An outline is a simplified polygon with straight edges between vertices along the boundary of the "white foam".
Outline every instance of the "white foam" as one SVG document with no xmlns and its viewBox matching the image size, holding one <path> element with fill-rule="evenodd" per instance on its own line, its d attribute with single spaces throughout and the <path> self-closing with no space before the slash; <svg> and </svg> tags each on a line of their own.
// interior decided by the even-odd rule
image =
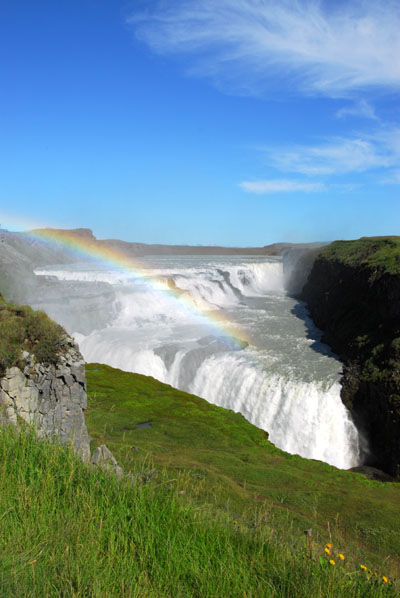
<svg viewBox="0 0 400 598">
<path fill-rule="evenodd" d="M 34 273 L 39 276 L 54 277 L 59 280 L 68 281 L 95 282 L 104 282 L 115 285 L 116 284 L 130 284 L 134 279 L 133 274 L 116 271 L 100 269 L 77 270 L 65 268 L 61 269 L 53 268 L 35 268 Z"/>
<path fill-rule="evenodd" d="M 93 282 L 107 282 L 113 285 L 116 297 L 114 309 L 115 316 L 107 328 L 79 338 L 81 350 L 86 360 L 106 363 L 115 367 L 152 376 L 176 387 L 195 393 L 213 403 L 242 413 L 249 421 L 268 432 L 271 441 L 284 450 L 308 458 L 319 459 L 341 468 L 349 468 L 359 463 L 358 433 L 340 399 L 339 372 L 341 363 L 325 353 L 322 346 L 315 347 L 307 337 L 305 323 L 292 314 L 294 299 L 290 305 L 283 289 L 282 261 L 275 259 L 256 260 L 242 259 L 211 259 L 208 265 L 204 258 L 185 260 L 171 257 L 166 260 L 158 259 L 157 268 L 149 271 L 165 284 L 149 284 L 128 274 L 91 267 L 70 266 L 35 270 L 38 274 L 56 277 L 61 280 Z M 207 309 L 220 310 L 236 324 L 240 323 L 255 341 L 246 351 L 232 351 L 219 340 L 214 326 L 200 312 Z M 184 296 L 193 309 L 189 308 L 166 291 L 172 286 Z"/>
<path fill-rule="evenodd" d="M 269 439 L 278 447 L 292 454 L 299 454 L 304 457 L 321 460 L 344 469 L 352 467 L 359 463 L 359 453 L 358 434 L 340 398 L 340 384 L 325 385 L 321 382 L 302 382 L 264 373 L 255 365 L 237 355 L 224 354 L 210 357 L 202 363 L 189 390 L 195 394 L 199 394 L 214 404 L 242 413 L 251 423 L 269 432 Z"/>
</svg>

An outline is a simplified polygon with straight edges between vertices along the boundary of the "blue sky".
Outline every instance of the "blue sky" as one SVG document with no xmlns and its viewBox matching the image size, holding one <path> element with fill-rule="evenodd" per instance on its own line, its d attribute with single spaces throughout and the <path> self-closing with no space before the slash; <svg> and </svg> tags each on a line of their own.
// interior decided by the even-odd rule
<svg viewBox="0 0 400 598">
<path fill-rule="evenodd" d="M 160 1 L 76 0 L 4 0 L 1 4 L 0 217 L 3 227 L 18 230 L 40 226 L 92 228 L 97 238 L 117 238 L 139 242 L 257 246 L 279 241 L 311 241 L 356 238 L 365 235 L 400 234 L 400 2 L 388 0 L 327 1 L 307 0 L 178 0 Z"/>
</svg>

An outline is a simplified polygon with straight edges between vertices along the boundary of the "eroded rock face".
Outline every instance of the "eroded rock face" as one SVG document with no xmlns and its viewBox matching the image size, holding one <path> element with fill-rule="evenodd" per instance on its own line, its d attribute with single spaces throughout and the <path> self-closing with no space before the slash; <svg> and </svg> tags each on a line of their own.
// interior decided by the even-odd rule
<svg viewBox="0 0 400 598">
<path fill-rule="evenodd" d="M 344 363 L 341 397 L 343 402 L 351 412 L 355 423 L 362 435 L 366 437 L 369 449 L 364 456 L 365 464 L 378 468 L 400 480 L 400 275 L 387 273 L 377 268 L 349 265 L 340 261 L 319 257 L 315 262 L 307 283 L 303 290 L 302 299 L 307 301 L 311 317 L 316 324 L 324 333 L 323 340 L 328 343 Z"/>
<path fill-rule="evenodd" d="M 57 437 L 64 444 L 72 444 L 75 451 L 86 461 L 90 459 L 90 438 L 85 424 L 84 411 L 87 407 L 86 380 L 84 361 L 75 342 L 65 334 L 62 343 L 63 347 L 56 365 L 45 365 L 35 362 L 34 357 L 25 351 L 22 355 L 21 363 L 25 364 L 23 369 L 16 367 L 7 369 L 4 377 L 0 379 L 0 422 L 5 423 L 11 423 L 17 426 L 19 422 L 33 423 L 39 435 L 50 438 Z"/>
</svg>

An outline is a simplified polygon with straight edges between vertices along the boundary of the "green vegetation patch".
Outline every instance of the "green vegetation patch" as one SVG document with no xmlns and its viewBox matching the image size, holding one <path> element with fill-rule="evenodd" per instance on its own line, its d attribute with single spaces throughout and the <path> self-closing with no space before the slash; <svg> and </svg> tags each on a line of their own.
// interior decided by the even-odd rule
<svg viewBox="0 0 400 598">
<path fill-rule="evenodd" d="M 396 274 L 400 273 L 400 237 L 396 236 L 390 237 L 363 237 L 357 240 L 343 241 L 335 241 L 323 249 L 319 256 L 328 260 L 338 260 L 348 265 L 369 267 L 376 269 L 392 274 Z"/>
<path fill-rule="evenodd" d="M 61 347 L 62 336 L 65 332 L 62 327 L 53 322 L 44 312 L 32 310 L 29 306 L 16 306 L 5 301 L 0 294 L 0 376 L 7 368 L 18 364 L 21 357 L 21 352 L 25 350 L 35 355 L 38 362 L 45 363 L 53 363 L 57 361 L 57 355 Z"/>
<path fill-rule="evenodd" d="M 279 532 L 295 543 L 303 542 L 303 530 L 312 527 L 316 538 L 324 539 L 329 531 L 336 530 L 340 541 L 353 545 L 352 550 L 368 556 L 369 561 L 378 564 L 388 557 L 396 568 L 400 554 L 400 484 L 374 482 L 358 474 L 339 470 L 324 463 L 285 453 L 270 443 L 266 433 L 247 422 L 241 415 L 210 404 L 198 397 L 179 391 L 150 377 L 124 372 L 101 364 L 88 364 L 87 370 L 89 406 L 86 415 L 89 432 L 94 439 L 93 445 L 107 444 L 126 471 L 143 471 L 145 478 L 160 475 L 176 480 L 184 473 L 188 481 L 181 490 L 188 501 L 199 509 L 207 507 L 251 529 L 259 507 L 268 512 Z"/>
<path fill-rule="evenodd" d="M 162 475 L 145 483 L 125 477 L 121 479 L 84 464 L 68 449 L 37 440 L 30 431 L 17 434 L 11 427 L 0 432 L 0 585 L 2 598 L 244 598 L 384 598 L 396 598 L 399 589 L 389 559 L 373 568 L 368 561 L 354 562 L 346 544 L 337 543 L 328 532 L 325 540 L 317 541 L 313 536 L 308 544 L 294 534 L 288 519 L 285 526 L 276 525 L 273 514 L 266 508 L 255 509 L 251 527 L 207 505 L 200 509 L 183 494 L 191 488 L 191 479 L 183 475 L 170 478 Z"/>
</svg>

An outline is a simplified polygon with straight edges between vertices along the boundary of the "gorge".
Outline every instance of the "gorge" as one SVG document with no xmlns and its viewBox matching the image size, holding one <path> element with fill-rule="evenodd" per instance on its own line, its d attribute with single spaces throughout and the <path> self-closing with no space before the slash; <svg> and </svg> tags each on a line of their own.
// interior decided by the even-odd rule
<svg viewBox="0 0 400 598">
<path fill-rule="evenodd" d="M 396 452 L 387 446 L 396 444 L 396 421 L 389 420 L 390 440 L 382 447 L 373 438 L 374 423 L 366 425 L 369 416 L 373 417 L 373 409 L 364 417 L 346 397 L 346 390 L 356 377 L 349 378 L 348 371 L 355 371 L 354 361 L 348 366 L 347 356 L 329 336 L 324 337 L 345 363 L 345 375 L 340 388 L 341 365 L 326 345 L 320 342 L 320 334 L 308 316 L 304 304 L 291 296 L 300 292 L 319 248 L 284 248 L 283 257 L 263 255 L 206 256 L 174 255 L 141 256 L 141 266 L 149 274 L 142 277 L 94 263 L 78 263 L 57 248 L 58 254 L 43 255 L 49 248 L 35 242 L 41 258 L 31 265 L 30 274 L 35 283 L 25 295 L 33 307 L 43 309 L 75 335 L 86 360 L 105 362 L 116 367 L 148 374 L 172 385 L 244 414 L 248 420 L 268 431 L 271 441 L 285 450 L 310 458 L 321 459 L 345 469 L 366 461 L 396 476 Z M 322 305 L 319 293 L 323 287 L 318 276 L 320 262 L 317 258 L 302 297 L 308 301 L 313 318 L 322 329 L 329 330 L 326 319 L 320 318 L 315 306 Z M 398 384 L 395 378 L 386 412 L 396 399 Z M 382 302 L 381 313 L 389 313 L 384 301 L 395 301 L 395 291 Z M 210 324 L 208 312 L 224 315 L 217 323 Z M 342 309 L 346 312 L 349 296 L 345 290 L 342 294 Z M 344 405 L 348 408 L 362 434 L 360 439 Z M 246 335 L 244 344 L 235 342 L 244 330 Z M 155 291 L 154 276 L 164 289 Z M 332 281 L 338 277 L 335 267 L 332 271 Z M 331 304 L 325 312 L 329 320 Z M 184 310 L 180 300 L 186 298 Z"/>
</svg>

